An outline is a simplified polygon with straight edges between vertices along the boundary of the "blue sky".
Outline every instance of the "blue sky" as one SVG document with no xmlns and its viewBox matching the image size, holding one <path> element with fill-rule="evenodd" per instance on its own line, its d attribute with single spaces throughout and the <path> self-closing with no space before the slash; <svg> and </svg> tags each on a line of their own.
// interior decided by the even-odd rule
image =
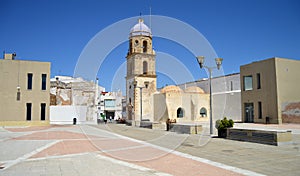
<svg viewBox="0 0 300 176">
<path fill-rule="evenodd" d="M 81 0 L 0 0 L 0 51 L 17 52 L 17 59 L 28 60 L 48 61 L 52 63 L 51 68 L 51 77 L 58 75 L 67 75 L 72 76 L 78 59 L 82 51 L 87 44 L 96 34 L 110 25 L 124 19 L 141 15 L 149 15 L 150 7 L 153 15 L 159 15 L 171 17 L 182 21 L 190 25 L 200 32 L 210 43 L 215 50 L 218 56 L 224 58 L 223 67 L 225 74 L 236 73 L 241 65 L 276 56 L 300 60 L 300 1 L 294 0 L 186 0 L 132 0 L 128 1 L 118 0 L 103 1 Z M 195 79 L 207 77 L 206 72 L 200 69 L 193 55 L 180 45 L 170 41 L 154 38 L 153 43 L 156 51 L 167 53 L 179 59 L 189 70 Z M 98 72 L 100 84 L 108 90 L 115 89 L 111 87 L 114 74 L 121 64 L 125 62 L 128 47 L 128 43 L 123 43 L 114 49 L 105 59 Z M 174 83 L 167 75 L 159 74 L 158 87 Z"/>
</svg>

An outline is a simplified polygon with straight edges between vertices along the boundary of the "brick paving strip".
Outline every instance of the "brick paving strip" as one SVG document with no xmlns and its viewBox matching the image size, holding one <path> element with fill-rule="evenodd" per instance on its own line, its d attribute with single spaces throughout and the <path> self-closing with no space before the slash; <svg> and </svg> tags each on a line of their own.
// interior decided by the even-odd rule
<svg viewBox="0 0 300 176">
<path fill-rule="evenodd" d="M 157 171 L 174 175 L 244 175 L 261 175 L 254 172 L 244 170 L 192 156 L 160 147 L 144 142 L 111 133 L 113 137 L 107 137 L 85 134 L 83 129 L 81 133 L 68 131 L 66 130 L 80 128 L 82 126 L 75 126 L 73 127 L 67 128 L 63 131 L 57 131 L 54 129 L 43 127 L 39 128 L 35 127 L 30 130 L 30 128 L 8 129 L 8 130 L 18 132 L 26 132 L 30 131 L 33 133 L 14 138 L 11 140 L 46 140 L 53 141 L 46 145 L 31 152 L 9 163 L 6 163 L 1 166 L 5 169 L 28 159 L 34 159 L 61 156 L 66 156 L 74 154 L 90 153 L 94 153 L 102 156 L 111 158 L 115 161 L 121 160 L 144 168 L 148 168 Z M 105 132 L 103 130 L 97 129 L 99 133 Z M 95 128 L 88 126 L 84 126 L 84 128 Z M 53 131 L 46 131 L 50 129 Z M 106 130 L 105 133 L 109 133 Z"/>
<path fill-rule="evenodd" d="M 261 176 L 264 174 L 261 174 L 246 170 L 211 161 L 209 160 L 197 157 L 161 147 L 154 145 L 141 141 L 123 136 L 115 134 L 121 138 L 138 143 L 130 148 L 124 148 L 120 146 L 119 150 L 115 149 L 105 150 L 102 151 L 108 156 L 121 160 L 125 161 L 156 170 L 174 175 L 224 175 L 242 175 Z M 101 148 L 102 146 L 95 142 L 95 145 Z M 137 145 L 142 143 L 142 146 Z"/>
</svg>

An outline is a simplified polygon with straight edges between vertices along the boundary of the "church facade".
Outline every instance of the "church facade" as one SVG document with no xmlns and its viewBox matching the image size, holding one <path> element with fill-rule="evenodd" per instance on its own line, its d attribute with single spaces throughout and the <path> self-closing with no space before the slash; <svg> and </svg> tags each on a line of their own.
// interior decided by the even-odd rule
<svg viewBox="0 0 300 176">
<path fill-rule="evenodd" d="M 143 121 L 148 121 L 158 123 L 165 123 L 169 118 L 171 121 L 182 122 L 188 122 L 207 121 L 209 118 L 209 95 L 200 88 L 198 87 L 190 87 L 184 90 L 177 86 L 168 86 L 157 92 L 157 78 L 155 66 L 156 62 L 156 55 L 152 45 L 152 35 L 151 30 L 140 17 L 137 24 L 131 28 L 129 36 L 129 49 L 126 57 L 127 61 L 126 90 L 126 105 L 127 120 L 132 121 L 133 124 L 137 126 Z"/>
</svg>

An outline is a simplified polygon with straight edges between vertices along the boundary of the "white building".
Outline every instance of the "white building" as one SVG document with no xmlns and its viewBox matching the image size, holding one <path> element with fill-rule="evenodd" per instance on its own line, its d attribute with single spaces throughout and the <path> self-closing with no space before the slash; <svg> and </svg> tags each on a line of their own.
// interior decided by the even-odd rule
<svg viewBox="0 0 300 176">
<path fill-rule="evenodd" d="M 100 103 L 98 107 L 99 113 L 106 117 L 106 119 L 110 119 L 111 117 L 114 121 L 115 120 L 123 118 L 122 113 L 122 98 L 123 100 L 122 92 L 120 91 L 116 92 L 101 92 L 100 97 Z"/>
<path fill-rule="evenodd" d="M 241 102 L 240 104 L 241 98 L 240 77 L 240 73 L 233 73 L 235 74 L 231 74 L 223 76 L 212 78 L 212 113 L 214 120 L 219 119 L 223 119 L 221 118 L 226 117 L 234 120 L 235 121 L 240 121 L 242 120 L 241 109 Z M 193 82 L 189 82 L 184 84 L 178 85 L 181 89 L 187 89 L 187 88 L 196 86 L 202 89 L 206 92 L 209 93 L 209 79 L 204 79 Z"/>
<path fill-rule="evenodd" d="M 89 123 L 96 124 L 99 116 L 98 109 L 100 98 L 100 94 L 106 89 L 98 85 L 98 79 L 96 82 L 83 80 L 82 78 L 74 78 L 66 76 L 56 76 L 50 80 L 51 85 L 50 92 L 51 101 L 50 114 L 50 124 L 70 124 L 74 123 L 75 118 L 77 123 Z"/>
</svg>

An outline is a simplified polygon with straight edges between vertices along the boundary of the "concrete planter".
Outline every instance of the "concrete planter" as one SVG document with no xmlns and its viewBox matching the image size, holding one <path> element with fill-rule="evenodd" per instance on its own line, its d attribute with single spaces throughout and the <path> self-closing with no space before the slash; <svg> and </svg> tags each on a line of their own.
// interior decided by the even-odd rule
<svg viewBox="0 0 300 176">
<path fill-rule="evenodd" d="M 218 137 L 221 138 L 226 138 L 227 136 L 227 129 L 218 129 Z"/>
</svg>

